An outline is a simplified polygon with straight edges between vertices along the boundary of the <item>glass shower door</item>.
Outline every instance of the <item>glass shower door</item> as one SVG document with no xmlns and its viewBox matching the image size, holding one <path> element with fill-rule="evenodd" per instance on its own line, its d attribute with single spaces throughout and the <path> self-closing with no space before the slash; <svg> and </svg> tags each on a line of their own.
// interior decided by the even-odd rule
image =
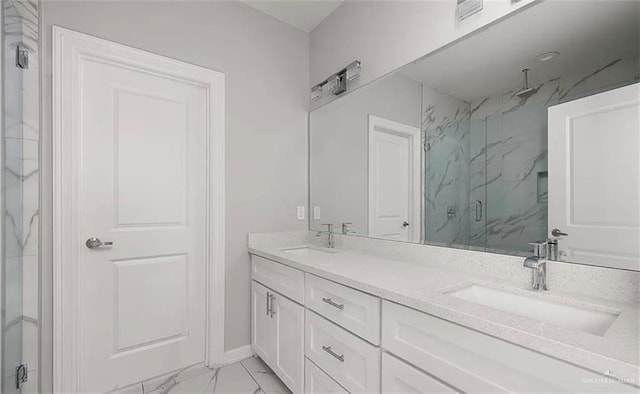
<svg viewBox="0 0 640 394">
<path fill-rule="evenodd" d="M 1 358 L 2 386 L 0 391 L 4 394 L 17 393 L 21 391 L 17 386 L 17 374 L 22 371 L 18 368 L 22 363 L 23 289 L 23 280 L 22 247 L 21 243 L 22 233 L 22 128 L 23 124 L 22 97 L 23 70 L 16 66 L 16 51 L 22 36 L 22 26 L 13 2 L 4 0 L 2 10 L 2 37 L 2 125 L 0 142 L 2 146 L 0 153 L 2 163 L 0 203 L 4 214 L 0 220 L 0 238 L 2 254 L 0 286 L 2 301 L 1 332 L 2 340 L 0 344 Z"/>
<path fill-rule="evenodd" d="M 469 186 L 468 190 L 469 194 L 469 206 L 468 210 L 469 224 L 469 245 L 470 249 L 479 250 L 485 250 L 487 242 L 487 152 L 487 118 L 483 118 L 477 119 L 472 117 L 470 124 L 470 133 Z"/>
</svg>

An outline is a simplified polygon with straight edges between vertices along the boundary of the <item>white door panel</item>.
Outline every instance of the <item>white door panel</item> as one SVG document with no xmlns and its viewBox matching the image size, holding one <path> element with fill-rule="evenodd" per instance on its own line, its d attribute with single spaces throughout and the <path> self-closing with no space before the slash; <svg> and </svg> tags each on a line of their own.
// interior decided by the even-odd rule
<svg viewBox="0 0 640 394">
<path fill-rule="evenodd" d="M 275 370 L 277 374 L 287 386 L 295 393 L 304 393 L 304 322 L 305 310 L 303 306 L 299 305 L 283 296 L 277 293 L 273 299 L 275 335 L 276 350 L 275 353 Z"/>
<path fill-rule="evenodd" d="M 252 314 L 251 318 L 252 324 L 252 345 L 253 351 L 273 368 L 275 368 L 274 363 L 276 356 L 276 329 L 269 311 L 271 300 L 269 297 L 274 293 L 256 281 L 252 281 Z"/>
<path fill-rule="evenodd" d="M 86 389 L 113 388 L 204 361 L 204 291 L 206 171 L 206 90 L 168 77 L 97 60 L 87 59 L 80 62 L 83 72 L 79 83 L 84 104 L 78 114 L 81 123 L 82 155 L 78 214 L 82 239 L 97 237 L 114 242 L 114 247 L 96 250 L 82 247 L 80 257 L 82 343 L 83 385 Z"/>
<path fill-rule="evenodd" d="M 556 228 L 568 234 L 560 240 L 559 246 L 565 260 L 640 270 L 640 85 L 635 84 L 555 106 L 549 109 L 549 233 Z"/>
<path fill-rule="evenodd" d="M 419 239 L 420 207 L 419 195 L 420 183 L 419 177 L 420 173 L 420 133 L 418 128 L 413 127 L 370 115 L 369 122 L 369 236 L 415 241 Z"/>
<path fill-rule="evenodd" d="M 72 133 L 74 142 L 72 167 L 76 177 L 72 195 L 77 200 L 71 214 L 77 226 L 77 315 L 78 339 L 77 360 L 80 392 L 105 392 L 205 361 L 205 317 L 208 246 L 208 154 L 211 108 L 210 85 L 196 82 L 217 73 L 158 56 L 145 54 L 135 50 L 83 35 L 76 44 L 62 49 L 62 75 L 71 77 L 62 81 L 67 102 L 63 100 L 62 114 L 72 126 L 64 132 Z M 84 245 L 91 236 L 114 244 L 93 249 Z"/>
</svg>

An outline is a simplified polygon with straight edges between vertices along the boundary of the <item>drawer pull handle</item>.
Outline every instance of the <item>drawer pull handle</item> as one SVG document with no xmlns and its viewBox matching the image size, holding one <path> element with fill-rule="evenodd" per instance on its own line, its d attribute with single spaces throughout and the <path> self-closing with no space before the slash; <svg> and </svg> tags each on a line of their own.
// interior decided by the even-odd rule
<svg viewBox="0 0 640 394">
<path fill-rule="evenodd" d="M 266 292 L 266 315 L 269 316 L 270 314 L 270 299 L 271 301 L 270 293 L 268 292 Z"/>
<path fill-rule="evenodd" d="M 274 309 L 273 302 L 274 301 L 276 297 L 275 294 L 270 294 L 269 297 L 271 301 L 270 304 L 269 313 L 269 317 L 272 318 L 276 313 Z"/>
<path fill-rule="evenodd" d="M 341 362 L 344 362 L 344 355 L 340 355 L 334 352 L 330 346 L 324 346 L 323 344 L 322 348 L 323 350 L 331 355 L 337 359 Z"/>
<path fill-rule="evenodd" d="M 322 298 L 322 301 L 338 309 L 343 310 L 344 308 L 344 304 L 339 304 L 335 302 L 330 298 Z"/>
</svg>

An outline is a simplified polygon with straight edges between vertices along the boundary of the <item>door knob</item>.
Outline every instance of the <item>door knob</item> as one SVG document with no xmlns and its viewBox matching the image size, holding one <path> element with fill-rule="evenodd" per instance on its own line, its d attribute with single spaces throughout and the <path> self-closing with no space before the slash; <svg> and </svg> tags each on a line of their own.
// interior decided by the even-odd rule
<svg viewBox="0 0 640 394">
<path fill-rule="evenodd" d="M 102 242 L 99 238 L 95 237 L 91 237 L 86 240 L 85 245 L 90 249 L 95 249 L 104 246 L 112 246 L 113 242 L 112 241 L 108 241 Z"/>
<path fill-rule="evenodd" d="M 409 222 L 405 221 L 402 223 L 402 227 L 406 228 L 407 227 L 410 225 Z"/>
<path fill-rule="evenodd" d="M 551 231 L 551 233 L 554 237 L 567 236 L 568 236 L 568 234 L 563 232 L 560 230 L 556 228 Z"/>
</svg>

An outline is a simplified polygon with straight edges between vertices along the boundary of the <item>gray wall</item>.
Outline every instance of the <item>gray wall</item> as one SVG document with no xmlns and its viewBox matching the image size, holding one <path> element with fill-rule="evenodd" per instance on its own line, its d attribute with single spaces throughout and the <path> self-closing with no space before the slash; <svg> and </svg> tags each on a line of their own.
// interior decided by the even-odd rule
<svg viewBox="0 0 640 394">
<path fill-rule="evenodd" d="M 42 61 L 42 262 L 42 360 L 48 364 L 51 360 L 51 248 L 51 28 L 57 25 L 223 72 L 226 76 L 226 212 L 226 274 L 225 349 L 229 350 L 250 343 L 250 281 L 249 258 L 246 247 L 247 232 L 305 230 L 308 222 L 296 220 L 296 206 L 307 204 L 307 128 L 309 72 L 309 39 L 307 34 L 238 2 L 196 1 L 144 2 L 120 1 L 99 2 L 93 1 L 78 2 L 42 1 L 41 5 Z M 41 372 L 45 391 L 50 391 L 51 373 L 50 364 L 48 369 L 44 364 Z"/>
<path fill-rule="evenodd" d="M 317 84 L 355 59 L 362 62 L 362 75 L 352 86 L 354 87 L 365 84 L 384 75 L 441 47 L 536 0 L 523 0 L 515 4 L 510 0 L 496 0 L 484 1 L 484 9 L 460 23 L 456 21 L 456 1 L 429 0 L 427 1 L 346 1 L 340 6 L 312 31 L 310 36 L 311 84 Z"/>
<path fill-rule="evenodd" d="M 421 95 L 421 83 L 398 74 L 381 79 L 317 110 L 310 114 L 310 183 L 311 199 L 310 210 L 315 206 L 321 207 L 321 220 L 311 219 L 311 228 L 315 230 L 323 229 L 322 223 L 334 223 L 336 231 L 340 231 L 339 223 L 352 222 L 354 230 L 359 234 L 368 234 L 368 115 L 374 115 L 415 127 L 420 127 Z"/>
</svg>

